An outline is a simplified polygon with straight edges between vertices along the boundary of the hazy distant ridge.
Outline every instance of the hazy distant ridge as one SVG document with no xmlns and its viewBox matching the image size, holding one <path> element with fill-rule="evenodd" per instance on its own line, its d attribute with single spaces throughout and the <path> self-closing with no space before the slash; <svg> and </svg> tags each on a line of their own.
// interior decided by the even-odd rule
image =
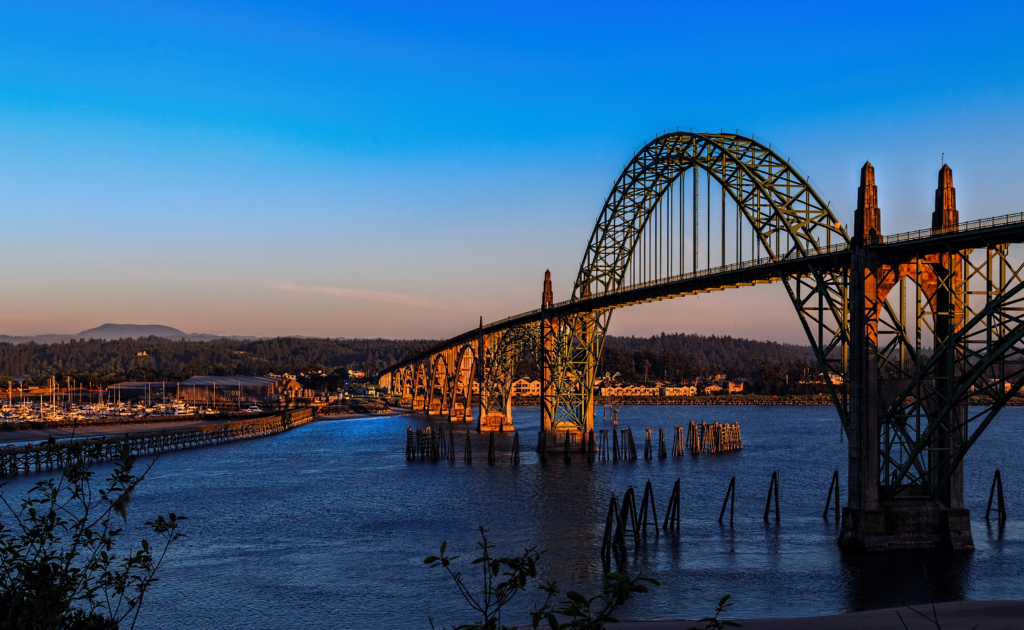
<svg viewBox="0 0 1024 630">
<path fill-rule="evenodd" d="M 109 340 L 143 338 L 152 336 L 174 340 L 199 341 L 207 341 L 219 339 L 253 340 L 260 338 L 253 336 L 227 336 L 199 333 L 187 333 L 169 326 L 155 325 L 118 324 L 109 323 L 75 334 L 47 334 L 32 336 L 20 336 L 0 335 L 0 343 L 7 343 L 20 344 L 32 342 L 43 344 L 58 343 L 75 339 L 92 339 Z"/>
</svg>

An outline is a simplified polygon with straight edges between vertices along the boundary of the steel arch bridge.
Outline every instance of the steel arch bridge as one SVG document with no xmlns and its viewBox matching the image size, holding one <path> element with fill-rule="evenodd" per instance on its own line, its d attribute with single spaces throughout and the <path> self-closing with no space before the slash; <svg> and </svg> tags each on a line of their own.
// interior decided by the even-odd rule
<svg viewBox="0 0 1024 630">
<path fill-rule="evenodd" d="M 547 274 L 540 308 L 479 327 L 380 371 L 380 384 L 415 409 L 469 421 L 473 383 L 480 392 L 479 430 L 511 429 L 511 382 L 522 353 L 532 352 L 541 371 L 542 440 L 586 444 L 585 434 L 593 430 L 593 386 L 612 311 L 623 306 L 776 281 L 784 285 L 813 350 L 850 443 L 849 518 L 844 517 L 845 545 L 869 548 L 895 544 L 890 528 L 896 508 L 941 511 L 942 524 L 915 536 L 918 544 L 972 545 L 963 503 L 962 456 L 1024 382 L 1021 257 L 1011 254 L 1011 246 L 1024 242 L 1024 214 L 959 224 L 950 167 L 940 170 L 931 229 L 882 237 L 873 167 L 863 166 L 853 234 L 847 232 L 809 181 L 769 145 L 737 134 L 676 132 L 657 137 L 637 152 L 614 183 L 591 235 L 569 300 L 555 303 Z"/>
</svg>

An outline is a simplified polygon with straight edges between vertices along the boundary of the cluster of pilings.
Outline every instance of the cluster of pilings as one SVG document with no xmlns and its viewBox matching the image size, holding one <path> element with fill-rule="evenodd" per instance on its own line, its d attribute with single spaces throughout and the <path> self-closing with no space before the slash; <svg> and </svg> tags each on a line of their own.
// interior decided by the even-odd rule
<svg viewBox="0 0 1024 630">
<path fill-rule="evenodd" d="M 406 456 L 407 460 L 433 460 L 448 459 L 448 452 L 454 452 L 454 445 L 449 446 L 444 437 L 443 429 L 436 430 L 431 427 L 413 430 L 411 427 L 407 427 L 407 435 Z M 453 433 L 450 439 L 454 439 Z"/>
<path fill-rule="evenodd" d="M 609 562 L 613 556 L 620 560 L 625 560 L 628 551 L 627 534 L 633 539 L 634 549 L 639 547 L 642 537 L 646 537 L 650 527 L 654 528 L 655 535 L 659 535 L 659 527 L 652 484 L 647 480 L 639 510 L 636 505 L 635 493 L 631 485 L 627 490 L 620 504 L 613 490 L 607 513 L 601 555 L 604 562 Z M 681 479 L 677 479 L 674 484 L 661 528 L 666 533 L 673 532 L 678 534 L 680 527 Z M 780 522 L 778 472 L 772 472 L 763 518 L 766 523 L 773 508 L 776 522 Z M 723 524 L 725 513 L 729 508 L 729 525 L 733 526 L 735 507 L 736 476 L 729 483 L 718 519 L 719 524 Z M 833 487 L 830 482 L 829 497 L 826 502 L 826 518 Z M 837 478 L 831 482 L 838 485 Z"/>
<path fill-rule="evenodd" d="M 407 460 L 435 461 L 446 460 L 454 463 L 457 457 L 455 435 L 454 429 L 450 430 L 446 438 L 443 427 L 429 427 L 414 430 L 411 426 L 407 426 L 406 455 Z M 519 434 L 516 430 L 513 435 L 513 439 L 510 460 L 511 464 L 519 464 L 521 459 Z M 472 444 L 470 432 L 465 430 L 465 437 L 462 458 L 464 462 L 472 463 Z M 488 455 L 488 463 L 494 464 L 497 460 L 497 455 L 494 432 L 489 434 Z"/>
<path fill-rule="evenodd" d="M 639 546 L 641 537 L 646 537 L 649 528 L 653 526 L 655 535 L 659 534 L 659 527 L 652 485 L 648 479 L 638 511 L 634 491 L 631 485 L 627 490 L 620 505 L 614 493 L 611 498 L 607 514 L 601 554 L 603 560 L 608 563 L 613 555 L 624 560 L 627 552 L 627 533 L 633 539 L 634 548 Z M 661 528 L 667 532 L 673 531 L 678 533 L 680 520 L 680 487 L 681 479 L 676 479 Z"/>
<path fill-rule="evenodd" d="M 638 460 L 638 454 L 631 426 L 621 430 L 611 429 L 611 441 L 609 445 L 609 430 L 600 430 L 598 441 L 598 459 L 615 461 L 624 460 Z M 652 451 L 650 443 L 651 437 L 651 429 L 646 429 L 646 441 L 644 452 L 645 459 L 650 459 Z M 662 443 L 664 440 L 663 431 L 661 431 Z"/>
<path fill-rule="evenodd" d="M 588 462 L 601 461 L 638 460 L 639 453 L 631 427 L 619 430 L 615 421 L 615 428 L 584 433 L 571 429 L 564 430 L 540 431 L 538 435 L 537 452 L 542 463 L 547 463 L 550 446 L 556 453 L 561 452 L 563 461 L 570 463 L 572 453 L 583 452 Z M 688 449 L 692 455 L 738 450 L 742 448 L 739 422 L 728 424 L 716 422 L 709 424 L 702 422 L 699 426 L 692 420 L 688 428 L 679 426 L 674 428 L 672 455 L 681 458 Z M 449 439 L 445 440 L 443 427 L 418 429 L 407 427 L 406 460 L 455 460 L 454 447 L 454 429 L 449 434 Z M 645 428 L 644 459 L 667 458 L 669 453 L 664 429 L 658 429 L 657 446 L 654 441 L 653 429 Z M 519 463 L 519 436 L 516 430 L 511 459 Z M 472 462 L 468 433 L 463 460 Z M 494 436 L 492 432 L 488 460 L 493 462 L 497 457 L 492 453 Z"/>
<path fill-rule="evenodd" d="M 282 413 L 274 416 L 187 428 L 135 433 L 114 437 L 97 437 L 38 444 L 19 445 L 0 448 L 0 476 L 63 468 L 79 460 L 92 461 L 104 461 L 120 459 L 126 446 L 130 455 L 156 454 L 167 451 L 198 447 L 275 434 L 310 422 L 314 417 L 313 409 L 306 408 Z"/>
<path fill-rule="evenodd" d="M 735 422 L 731 424 L 715 422 L 708 424 L 703 421 L 698 425 L 692 419 L 684 434 L 683 427 L 675 427 L 673 450 L 674 455 L 681 456 L 684 448 L 689 450 L 691 455 L 725 452 L 743 449 L 739 422 Z"/>
</svg>

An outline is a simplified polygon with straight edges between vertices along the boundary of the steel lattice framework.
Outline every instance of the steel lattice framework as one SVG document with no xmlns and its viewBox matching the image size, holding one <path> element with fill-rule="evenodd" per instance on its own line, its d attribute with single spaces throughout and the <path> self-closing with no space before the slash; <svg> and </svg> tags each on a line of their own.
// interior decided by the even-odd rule
<svg viewBox="0 0 1024 630">
<path fill-rule="evenodd" d="M 1024 382 L 1024 265 L 1011 259 L 1009 246 L 1004 244 L 976 249 L 948 249 L 940 254 L 923 253 L 912 262 L 890 267 L 889 274 L 898 278 L 888 299 L 889 307 L 879 321 L 878 379 L 880 393 L 886 412 L 880 424 L 880 484 L 885 499 L 935 497 L 944 490 L 969 449 Z"/>
<path fill-rule="evenodd" d="M 514 379 L 519 362 L 526 352 L 538 356 L 540 327 L 535 323 L 518 326 L 489 336 L 485 342 L 487 357 L 487 369 L 483 379 L 482 392 L 483 409 L 481 415 L 493 414 L 508 415 Z"/>
<path fill-rule="evenodd" d="M 722 188 L 723 226 L 726 194 L 732 199 L 737 211 L 737 258 L 743 247 L 742 225 L 748 225 L 758 252 L 773 260 L 813 258 L 837 245 L 845 248 L 850 240 L 829 207 L 801 174 L 768 146 L 739 134 L 676 132 L 657 137 L 637 153 L 619 177 L 607 199 L 586 248 L 570 302 L 583 301 L 592 296 L 620 290 L 630 281 L 629 270 L 641 269 L 631 279 L 660 278 L 662 269 L 670 277 L 675 257 L 670 246 L 667 262 L 658 241 L 664 241 L 664 221 L 652 220 L 670 202 L 677 183 L 681 198 L 688 171 L 693 178 L 694 209 L 698 208 L 699 170 Z M 560 320 L 553 384 L 556 398 L 555 424 L 572 424 L 582 431 L 592 427 L 592 402 L 594 377 L 613 309 L 608 308 L 571 315 Z M 817 358 L 827 373 L 843 376 L 846 372 L 846 278 L 842 273 L 810 265 L 801 272 L 783 278 Z M 700 267 L 700 241 L 695 220 L 691 248 L 693 270 Z M 830 384 L 831 394 L 838 409 L 846 409 L 845 389 Z M 678 271 L 685 271 L 687 261 L 680 236 Z M 725 231 L 723 227 L 723 264 L 725 256 Z"/>
</svg>

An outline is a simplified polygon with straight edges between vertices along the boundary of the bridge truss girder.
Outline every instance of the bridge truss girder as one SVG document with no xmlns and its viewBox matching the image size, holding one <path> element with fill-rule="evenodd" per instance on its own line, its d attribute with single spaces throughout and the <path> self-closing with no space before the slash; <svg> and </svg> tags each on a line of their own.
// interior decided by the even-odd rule
<svg viewBox="0 0 1024 630">
<path fill-rule="evenodd" d="M 950 250 L 943 254 L 924 254 L 912 262 L 890 265 L 892 291 L 884 316 L 879 318 L 878 381 L 885 411 L 879 426 L 881 502 L 910 498 L 930 498 L 949 502 L 950 484 L 960 484 L 962 458 L 1024 382 L 1024 264 L 1016 263 L 1007 244 L 972 250 Z M 930 336 L 934 340 L 931 355 L 924 346 Z"/>
<path fill-rule="evenodd" d="M 658 240 L 666 237 L 656 218 L 665 202 L 671 207 L 673 187 L 679 182 L 680 210 L 687 172 L 693 174 L 695 214 L 699 187 L 698 169 L 722 187 L 722 256 L 725 260 L 725 198 L 728 194 L 737 208 L 736 258 L 743 250 L 742 225 L 749 225 L 759 255 L 762 249 L 769 259 L 779 260 L 807 258 L 827 252 L 833 244 L 844 247 L 850 242 L 830 209 L 802 175 L 768 146 L 737 134 L 701 134 L 678 132 L 664 135 L 647 144 L 624 169 L 608 197 L 590 239 L 574 287 L 570 303 L 624 288 L 631 265 L 646 271 L 663 265 Z M 584 310 L 559 318 L 551 366 L 554 397 L 553 426 L 570 425 L 583 432 L 592 429 L 594 381 L 612 311 L 608 309 L 590 312 Z M 845 287 L 842 276 L 830 271 L 815 271 L 787 279 L 787 288 L 825 375 L 838 374 L 845 383 L 846 349 L 849 337 L 844 308 Z M 700 242 L 696 219 L 691 246 L 693 271 L 698 271 Z M 826 378 L 838 409 L 844 409 L 845 389 Z M 683 236 L 679 237 L 680 271 L 685 272 Z M 840 412 L 845 427 L 845 411 Z M 652 255 L 659 261 L 652 266 Z"/>
<path fill-rule="evenodd" d="M 480 387 L 481 395 L 480 426 L 481 430 L 490 429 L 492 424 L 498 427 L 511 426 L 511 409 L 512 387 L 518 367 L 525 353 L 530 352 L 536 359 L 538 355 L 540 329 L 538 323 L 530 323 L 485 335 L 481 334 L 486 358 L 484 362 L 486 366 Z"/>
</svg>

